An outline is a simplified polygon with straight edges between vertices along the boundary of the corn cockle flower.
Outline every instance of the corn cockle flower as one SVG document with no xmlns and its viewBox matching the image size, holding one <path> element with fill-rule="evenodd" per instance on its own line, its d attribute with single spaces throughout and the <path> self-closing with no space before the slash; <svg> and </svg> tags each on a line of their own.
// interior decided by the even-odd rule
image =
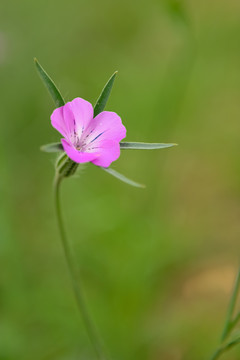
<svg viewBox="0 0 240 360">
<path fill-rule="evenodd" d="M 56 107 L 51 116 L 51 121 L 54 128 L 62 134 L 63 138 L 60 143 L 56 143 L 44 145 L 41 149 L 47 152 L 58 152 L 65 151 L 58 158 L 56 164 L 56 169 L 54 181 L 54 194 L 55 206 L 60 236 L 72 281 L 77 304 L 81 313 L 88 334 L 99 360 L 106 360 L 101 341 L 90 316 L 89 316 L 79 283 L 78 271 L 75 265 L 73 254 L 69 245 L 63 223 L 59 190 L 62 180 L 74 174 L 77 168 L 79 163 L 91 162 L 122 181 L 136 187 L 143 187 L 143 185 L 137 183 L 125 177 L 109 167 L 111 163 L 117 159 L 120 155 L 120 149 L 159 149 L 173 146 L 175 144 L 131 142 L 120 142 L 126 135 L 126 130 L 122 123 L 121 119 L 115 112 L 104 111 L 108 99 L 111 91 L 116 74 L 116 71 L 108 81 L 102 91 L 93 109 L 92 105 L 87 101 L 81 98 L 76 98 L 70 102 L 66 103 L 52 80 L 41 66 L 35 58 L 36 67 L 38 72 L 54 101 Z"/>
<path fill-rule="evenodd" d="M 52 125 L 64 136 L 60 143 L 56 143 L 44 145 L 41 149 L 48 152 L 55 152 L 66 151 L 58 159 L 56 165 L 56 170 L 54 182 L 54 196 L 56 213 L 60 235 L 66 260 L 68 266 L 77 303 L 88 334 L 99 360 L 107 360 L 101 340 L 89 313 L 82 292 L 79 281 L 78 271 L 74 261 L 74 257 L 65 232 L 62 215 L 59 189 L 63 179 L 73 175 L 77 168 L 79 163 L 92 162 L 120 180 L 134 186 L 143 187 L 110 168 L 108 168 L 110 164 L 118 158 L 120 154 L 120 149 L 160 149 L 174 146 L 175 144 L 133 142 L 120 142 L 126 135 L 126 130 L 121 121 L 120 117 L 114 112 L 103 111 L 105 107 L 117 72 L 114 73 L 105 86 L 98 99 L 93 109 L 92 105 L 84 99 L 77 98 L 66 104 L 55 84 L 35 58 L 35 63 L 40 76 L 50 93 L 54 101 L 56 108 L 51 116 Z M 217 360 L 221 354 L 236 345 L 240 343 L 240 338 L 238 337 L 228 342 L 225 341 L 229 336 L 238 323 L 240 316 L 239 312 L 233 317 L 240 288 L 240 270 L 239 270 L 229 307 L 220 345 L 211 358 L 211 360 Z"/>
<path fill-rule="evenodd" d="M 77 163 L 82 163 L 91 162 L 98 166 L 107 167 L 120 156 L 120 146 L 119 142 L 126 137 L 126 129 L 123 125 L 120 117 L 115 112 L 103 111 L 94 118 L 94 111 L 92 105 L 87 101 L 81 98 L 75 98 L 75 99 L 54 110 L 51 116 L 51 125 L 65 137 L 61 140 L 63 148 L 70 159 Z"/>
<path fill-rule="evenodd" d="M 76 98 L 71 101 L 66 103 L 56 86 L 52 80 L 41 66 L 35 58 L 35 63 L 39 74 L 53 99 L 56 107 L 51 116 L 51 120 L 53 127 L 61 133 L 64 138 L 60 142 L 43 145 L 40 150 L 47 152 L 63 152 L 56 161 L 56 179 L 68 177 L 74 174 L 80 163 L 84 163 L 91 162 L 120 180 L 132 186 L 140 187 L 144 187 L 144 185 L 137 183 L 109 167 L 113 161 L 117 160 L 120 155 L 120 150 L 129 149 L 149 150 L 154 149 L 161 149 L 173 146 L 177 144 L 134 142 L 124 142 L 120 141 L 126 136 L 126 130 L 122 123 L 121 118 L 114 112 L 104 111 L 106 105 L 116 76 L 116 71 L 109 79 L 102 91 L 94 107 L 87 101 L 81 98 Z"/>
</svg>

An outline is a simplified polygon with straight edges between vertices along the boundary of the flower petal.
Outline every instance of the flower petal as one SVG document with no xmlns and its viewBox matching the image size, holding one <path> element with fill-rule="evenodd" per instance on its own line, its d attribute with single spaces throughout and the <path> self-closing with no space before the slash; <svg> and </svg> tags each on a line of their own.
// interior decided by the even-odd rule
<svg viewBox="0 0 240 360">
<path fill-rule="evenodd" d="M 74 119 L 72 111 L 70 107 L 70 103 L 69 102 L 65 104 L 65 105 L 55 109 L 52 114 L 51 117 L 51 122 L 53 127 L 58 131 L 66 138 L 70 140 L 72 135 L 74 134 Z"/>
<path fill-rule="evenodd" d="M 82 152 L 79 151 L 70 144 L 69 143 L 67 140 L 63 139 L 61 139 L 61 140 L 64 150 L 70 159 L 77 163 L 84 163 L 89 162 L 95 159 L 99 156 L 99 153 L 95 152 L 90 153 Z"/>
<path fill-rule="evenodd" d="M 116 113 L 107 111 L 103 111 L 92 120 L 87 128 L 84 132 L 82 138 L 89 144 L 93 142 L 98 139 L 101 140 L 113 140 L 118 142 L 122 140 L 122 139 L 126 137 L 126 129 L 122 123 L 121 119 Z"/>
<path fill-rule="evenodd" d="M 81 135 L 84 130 L 86 129 L 90 122 L 93 118 L 93 108 L 91 104 L 87 101 L 81 98 L 76 98 L 70 102 L 71 109 L 73 113 L 75 120 L 75 129 L 79 136 L 80 135 Z"/>
<path fill-rule="evenodd" d="M 77 98 L 69 102 L 64 105 L 54 110 L 51 116 L 51 120 L 52 126 L 71 142 L 73 142 L 75 134 L 76 132 L 80 136 L 89 123 L 93 118 L 93 108 L 91 104 L 87 101 L 81 98 Z"/>
<path fill-rule="evenodd" d="M 117 160 L 120 155 L 120 145 L 118 141 L 110 140 L 101 140 L 103 141 L 94 142 L 94 148 L 92 149 L 96 148 L 98 152 L 99 156 L 93 160 L 91 162 L 96 165 L 99 166 L 108 168 L 112 162 L 116 160 Z"/>
</svg>

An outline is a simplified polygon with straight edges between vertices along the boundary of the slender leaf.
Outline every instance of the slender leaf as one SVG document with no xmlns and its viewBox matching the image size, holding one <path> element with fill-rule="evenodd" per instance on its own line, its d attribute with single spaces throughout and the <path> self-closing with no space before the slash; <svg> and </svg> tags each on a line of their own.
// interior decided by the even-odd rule
<svg viewBox="0 0 240 360">
<path fill-rule="evenodd" d="M 170 143 L 152 143 L 134 142 L 120 142 L 120 148 L 123 149 L 144 149 L 144 150 L 168 148 L 169 147 L 175 146 L 178 144 Z"/>
<path fill-rule="evenodd" d="M 138 183 L 130 179 L 129 179 L 123 175 L 114 170 L 110 168 L 106 168 L 102 167 L 102 169 L 106 171 L 108 173 L 120 180 L 128 184 L 129 185 L 136 187 L 143 188 L 145 188 L 145 185 L 141 184 Z"/>
<path fill-rule="evenodd" d="M 58 89 L 51 78 L 49 76 L 39 63 L 35 57 L 34 60 L 38 73 L 44 84 L 48 90 L 57 108 L 58 107 L 63 106 L 65 103 L 63 98 Z"/>
<path fill-rule="evenodd" d="M 40 150 L 44 152 L 57 152 L 64 151 L 62 144 L 59 142 L 57 143 L 52 143 L 44 145 L 40 147 Z"/>
<path fill-rule="evenodd" d="M 99 113 L 103 111 L 105 107 L 111 92 L 112 88 L 117 72 L 117 71 L 113 73 L 113 74 L 108 81 L 104 87 L 94 107 L 94 117 L 98 115 Z"/>
</svg>

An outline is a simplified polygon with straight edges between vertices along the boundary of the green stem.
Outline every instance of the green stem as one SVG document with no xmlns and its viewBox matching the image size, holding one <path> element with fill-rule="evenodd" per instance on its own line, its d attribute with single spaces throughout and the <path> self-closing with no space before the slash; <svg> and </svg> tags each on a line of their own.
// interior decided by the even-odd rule
<svg viewBox="0 0 240 360">
<path fill-rule="evenodd" d="M 240 313 L 238 313 L 234 319 L 232 321 L 230 325 L 230 330 L 231 330 L 236 326 L 240 319 Z"/>
<path fill-rule="evenodd" d="M 240 338 L 238 338 L 230 342 L 225 345 L 221 346 L 219 349 L 218 348 L 211 358 L 211 360 L 215 360 L 219 359 L 220 356 L 231 348 L 239 344 L 240 342 Z"/>
<path fill-rule="evenodd" d="M 75 265 L 74 260 L 70 246 L 67 240 L 66 233 L 64 228 L 62 214 L 61 210 L 60 195 L 60 184 L 63 177 L 57 174 L 55 178 L 54 185 L 54 193 L 55 207 L 57 218 L 58 225 L 63 248 L 66 260 L 69 270 L 71 278 L 73 288 L 77 304 L 89 337 L 92 344 L 94 348 L 99 360 L 106 360 L 106 356 L 104 354 L 103 348 L 94 324 L 92 321 L 87 309 L 87 308 L 80 285 L 79 280 L 78 272 Z"/>
<path fill-rule="evenodd" d="M 237 299 L 240 286 L 240 268 L 239 270 L 236 279 L 235 284 L 231 298 L 228 310 L 224 328 L 221 339 L 221 342 L 223 342 L 228 336 L 233 328 L 236 324 L 238 320 L 238 318 L 234 318 L 236 319 L 232 321 L 232 318 L 235 307 L 236 301 Z"/>
<path fill-rule="evenodd" d="M 227 313 L 227 315 L 225 323 L 223 332 L 221 338 L 221 344 L 222 344 L 215 352 L 211 358 L 211 360 L 215 360 L 219 359 L 220 356 L 231 348 L 235 346 L 240 343 L 240 338 L 238 338 L 227 343 L 228 344 L 223 344 L 223 343 L 230 334 L 240 319 L 240 313 L 237 314 L 233 320 L 233 315 L 240 287 L 240 267 L 239 269 L 231 297 Z"/>
</svg>

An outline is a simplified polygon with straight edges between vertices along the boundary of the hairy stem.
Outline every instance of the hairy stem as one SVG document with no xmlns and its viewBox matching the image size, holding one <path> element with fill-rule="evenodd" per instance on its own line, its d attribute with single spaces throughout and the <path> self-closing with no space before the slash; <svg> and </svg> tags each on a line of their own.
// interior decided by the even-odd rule
<svg viewBox="0 0 240 360">
<path fill-rule="evenodd" d="M 106 360 L 102 345 L 96 329 L 95 325 L 91 319 L 84 299 L 80 284 L 78 272 L 76 267 L 71 249 L 68 241 L 63 223 L 61 208 L 60 197 L 60 185 L 63 178 L 57 174 L 54 181 L 54 193 L 55 207 L 58 225 L 61 240 L 67 264 L 69 270 L 73 288 L 77 304 L 83 320 L 86 329 L 91 342 L 94 348 L 99 360 Z"/>
</svg>

